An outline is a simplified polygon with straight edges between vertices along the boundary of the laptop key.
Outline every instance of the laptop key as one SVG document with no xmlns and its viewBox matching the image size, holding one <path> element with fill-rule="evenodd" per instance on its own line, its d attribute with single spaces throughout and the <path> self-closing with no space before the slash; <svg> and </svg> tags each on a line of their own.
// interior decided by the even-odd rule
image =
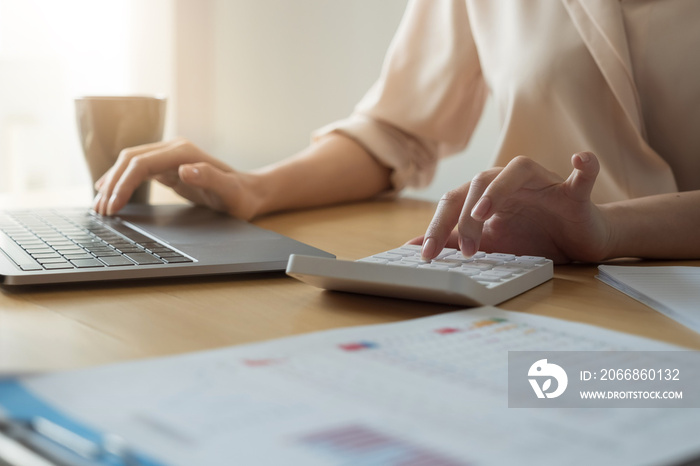
<svg viewBox="0 0 700 466">
<path fill-rule="evenodd" d="M 168 263 L 180 263 L 193 262 L 192 260 L 188 258 L 183 256 L 178 256 L 180 257 L 170 257 L 164 258 L 165 262 Z"/>
<path fill-rule="evenodd" d="M 38 254 L 49 253 L 53 253 L 54 251 L 52 248 L 48 247 L 34 247 L 30 248 L 25 248 L 26 252 L 32 255 Z"/>
<path fill-rule="evenodd" d="M 59 253 L 53 252 L 49 253 L 45 253 L 37 254 L 32 253 L 31 255 L 37 260 L 51 258 L 58 258 L 62 257 L 58 254 Z"/>
<path fill-rule="evenodd" d="M 109 267 L 122 266 L 133 266 L 135 263 L 126 258 L 121 256 L 110 256 L 108 257 L 100 257 L 100 260 L 104 263 Z"/>
<path fill-rule="evenodd" d="M 69 261 L 77 268 L 85 268 L 104 267 L 104 264 L 98 260 L 93 258 L 94 259 L 78 259 Z"/>
<path fill-rule="evenodd" d="M 143 265 L 162 264 L 163 262 L 159 259 L 147 253 L 132 253 L 128 254 L 125 254 L 125 256 L 132 260 L 138 265 Z"/>
<path fill-rule="evenodd" d="M 48 242 L 46 243 L 55 248 L 60 247 L 67 246 L 71 246 L 75 243 L 64 238 L 62 240 L 54 241 L 46 241 Z"/>
<path fill-rule="evenodd" d="M 14 262 L 24 271 L 42 270 L 42 268 L 35 260 L 13 241 L 3 234 L 0 234 L 0 247 L 10 258 Z"/>
<path fill-rule="evenodd" d="M 67 262 L 62 262 L 64 263 L 49 263 L 43 264 L 44 268 L 48 270 L 74 269 L 73 265 Z"/>
<path fill-rule="evenodd" d="M 38 262 L 43 265 L 51 263 L 68 263 L 66 262 L 68 261 L 61 257 L 58 257 L 54 258 L 43 258 L 37 259 L 37 263 Z"/>
<path fill-rule="evenodd" d="M 56 251 L 61 254 L 63 255 L 72 254 L 80 254 L 84 252 L 85 251 L 81 248 L 75 247 L 69 247 L 65 248 L 57 248 Z"/>
<path fill-rule="evenodd" d="M 125 254 L 130 253 L 142 253 L 144 249 L 134 246 L 130 246 L 132 247 L 120 247 L 119 246 L 118 251 Z"/>
<path fill-rule="evenodd" d="M 169 251 L 161 252 L 156 252 L 156 255 L 161 258 L 179 257 L 183 256 L 179 253 L 172 250 L 167 250 Z"/>
<path fill-rule="evenodd" d="M 108 250 L 94 251 L 93 249 L 92 254 L 93 254 L 99 258 L 105 257 L 120 256 L 122 255 L 118 252 L 114 250 Z"/>
<path fill-rule="evenodd" d="M 91 259 L 94 257 L 93 256 L 87 253 L 80 253 L 78 254 L 68 254 L 64 256 L 67 259 L 72 261 L 77 260 L 87 259 Z"/>
</svg>

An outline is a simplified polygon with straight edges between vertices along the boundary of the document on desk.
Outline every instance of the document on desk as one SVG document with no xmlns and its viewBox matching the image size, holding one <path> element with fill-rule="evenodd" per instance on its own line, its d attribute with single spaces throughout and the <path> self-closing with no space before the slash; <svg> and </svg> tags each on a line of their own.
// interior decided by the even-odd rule
<svg viewBox="0 0 700 466">
<path fill-rule="evenodd" d="M 418 465 L 445 466 L 489 464 L 583 465 L 598 464 L 632 465 L 671 463 L 700 450 L 700 416 L 692 409 L 508 409 L 508 350 L 600 351 L 621 349 L 653 351 L 679 348 L 666 344 L 582 324 L 490 308 L 477 308 L 396 323 L 346 328 L 215 350 L 60 373 L 0 380 L 0 412 L 13 419 L 39 416 L 96 441 L 107 433 L 121 437 L 138 464 L 207 465 Z"/>
<path fill-rule="evenodd" d="M 598 278 L 605 283 L 671 318 L 695 331 L 700 333 L 700 267 L 680 266 L 651 266 L 645 267 L 600 265 Z"/>
</svg>

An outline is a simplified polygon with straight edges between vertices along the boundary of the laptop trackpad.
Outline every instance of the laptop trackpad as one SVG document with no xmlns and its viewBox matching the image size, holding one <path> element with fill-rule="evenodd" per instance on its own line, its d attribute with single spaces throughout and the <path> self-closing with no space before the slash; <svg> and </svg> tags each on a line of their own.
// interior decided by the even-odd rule
<svg viewBox="0 0 700 466">
<path fill-rule="evenodd" d="M 153 235 L 171 244 L 184 245 L 213 246 L 230 244 L 235 241 L 243 241 L 280 238 L 276 233 L 259 228 L 246 222 L 204 207 L 181 205 L 139 205 L 131 204 L 124 208 L 117 217 L 124 222 Z"/>
</svg>

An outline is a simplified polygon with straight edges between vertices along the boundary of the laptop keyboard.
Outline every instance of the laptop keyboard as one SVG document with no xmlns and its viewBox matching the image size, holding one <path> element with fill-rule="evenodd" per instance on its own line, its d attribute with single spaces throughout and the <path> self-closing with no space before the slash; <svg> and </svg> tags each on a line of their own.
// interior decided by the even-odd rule
<svg viewBox="0 0 700 466">
<path fill-rule="evenodd" d="M 128 267 L 193 262 L 192 259 L 173 249 L 119 222 L 109 218 L 102 218 L 88 212 L 26 211 L 28 212 L 8 212 L 0 213 L 0 247 L 24 271 L 97 268 L 102 267 Z"/>
</svg>

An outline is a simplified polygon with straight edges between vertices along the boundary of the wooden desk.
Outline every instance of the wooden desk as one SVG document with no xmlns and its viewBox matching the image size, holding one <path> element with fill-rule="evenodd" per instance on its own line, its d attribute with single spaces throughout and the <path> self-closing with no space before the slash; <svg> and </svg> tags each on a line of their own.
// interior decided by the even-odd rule
<svg viewBox="0 0 700 466">
<path fill-rule="evenodd" d="M 459 309 L 451 306 L 321 291 L 287 277 L 282 273 L 271 273 L 189 279 L 175 279 L 81 285 L 64 285 L 16 290 L 0 287 L 0 372 L 67 369 L 153 356 L 159 356 L 257 341 L 337 327 L 399 321 Z M 356 259 L 403 244 L 407 239 L 422 234 L 435 209 L 432 203 L 406 199 L 395 201 L 380 201 L 277 215 L 261 219 L 256 224 L 336 254 L 339 258 Z M 596 266 L 557 266 L 553 280 L 499 306 L 505 309 L 533 313 L 593 324 L 700 349 L 700 335 L 616 291 L 595 279 Z"/>
</svg>

